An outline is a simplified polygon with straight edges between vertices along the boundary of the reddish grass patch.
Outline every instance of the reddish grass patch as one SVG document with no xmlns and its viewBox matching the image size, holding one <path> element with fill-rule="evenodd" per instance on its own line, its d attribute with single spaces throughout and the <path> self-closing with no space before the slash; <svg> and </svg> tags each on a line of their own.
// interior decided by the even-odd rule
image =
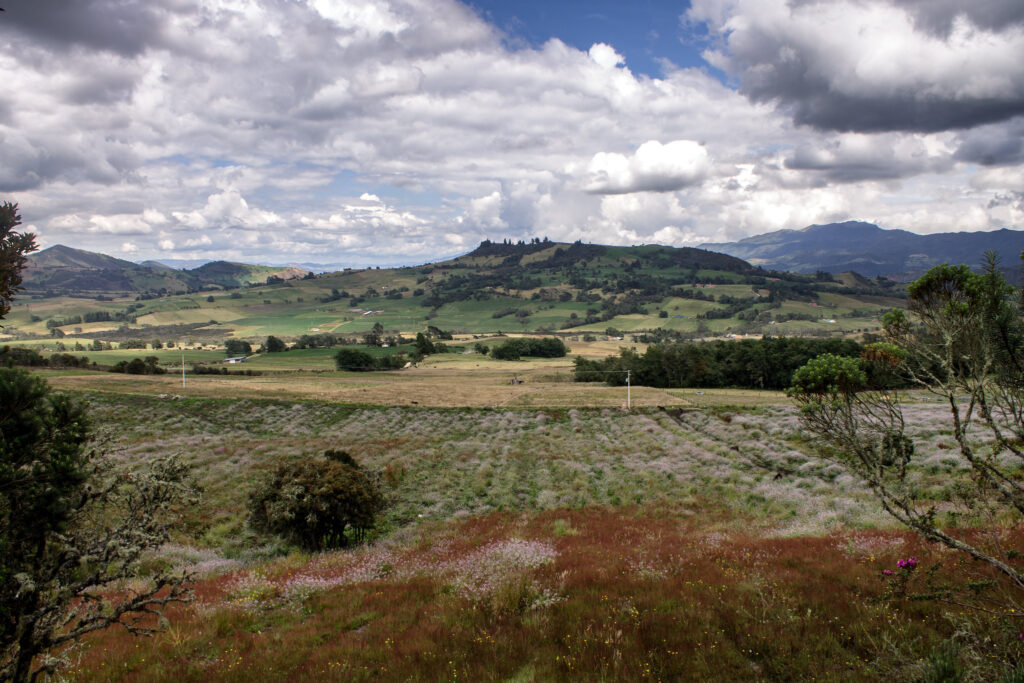
<svg viewBox="0 0 1024 683">
<path fill-rule="evenodd" d="M 932 647 L 951 635 L 950 607 L 932 602 L 882 602 L 884 568 L 893 567 L 900 556 L 915 555 L 924 565 L 943 555 L 911 535 L 892 532 L 860 532 L 821 538 L 760 538 L 737 531 L 720 509 L 683 516 L 663 512 L 592 508 L 530 515 L 495 514 L 434 526 L 417 538 L 391 549 L 378 575 L 311 594 L 299 602 L 251 612 L 223 605 L 236 574 L 197 584 L 198 602 L 209 606 L 172 609 L 172 630 L 143 641 L 113 631 L 91 638 L 80 669 L 91 680 L 454 680 L 665 680 L 914 679 Z M 554 558 L 512 573 L 512 579 L 482 600 L 467 598 L 452 587 L 450 567 L 514 537 L 554 549 Z M 315 557 L 310 563 L 270 565 L 265 571 L 281 583 L 300 575 L 340 577 L 356 554 Z M 998 656 L 1011 660 L 1022 653 L 1006 650 Z"/>
</svg>

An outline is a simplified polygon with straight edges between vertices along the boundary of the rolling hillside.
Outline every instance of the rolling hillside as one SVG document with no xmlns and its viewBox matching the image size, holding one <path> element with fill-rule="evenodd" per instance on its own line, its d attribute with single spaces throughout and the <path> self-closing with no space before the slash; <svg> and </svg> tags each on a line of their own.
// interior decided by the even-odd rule
<svg viewBox="0 0 1024 683">
<path fill-rule="evenodd" d="M 277 270 L 215 262 L 191 271 L 145 271 L 148 278 L 191 277 L 221 289 L 168 296 L 152 296 L 152 286 L 139 295 L 104 296 L 99 300 L 82 300 L 89 292 L 74 290 L 72 296 L 44 297 L 37 278 L 9 316 L 9 335 L 44 337 L 56 334 L 113 339 L 162 337 L 219 340 L 233 336 L 257 340 L 270 334 L 291 338 L 321 334 L 360 336 L 379 323 L 386 332 L 413 335 L 429 326 L 460 333 L 553 333 L 621 337 L 628 333 L 654 339 L 752 334 L 819 335 L 855 334 L 877 329 L 880 312 L 901 304 L 901 291 L 892 282 L 845 275 L 833 280 L 762 270 L 738 258 L 701 249 L 656 246 L 622 247 L 534 240 L 529 243 L 487 243 L 456 259 L 414 267 L 352 270 L 240 287 L 229 284 L 248 277 L 262 283 Z M 78 269 L 79 277 L 101 278 L 113 272 L 128 280 L 135 272 L 128 268 Z M 71 266 L 58 266 L 53 271 L 75 271 Z"/>
<path fill-rule="evenodd" d="M 905 280 L 912 279 L 930 267 L 945 262 L 978 265 L 986 251 L 993 250 L 1000 254 L 1004 265 L 1013 270 L 1019 265 L 1017 258 L 1024 249 L 1024 231 L 1004 229 L 990 232 L 964 232 L 921 235 L 902 230 L 887 230 L 870 223 L 851 221 L 849 222 L 810 226 L 801 230 L 782 230 L 755 236 L 731 243 L 706 243 L 703 247 L 735 256 L 762 267 L 801 273 L 854 271 L 862 275 L 872 277 L 880 275 Z"/>
<path fill-rule="evenodd" d="M 73 296 L 106 295 L 128 295 L 182 293 L 208 288 L 236 287 L 266 281 L 270 276 L 287 280 L 306 276 L 309 272 L 299 268 L 287 267 L 258 266 L 217 261 L 189 270 L 177 270 L 153 261 L 139 264 L 105 255 L 72 248 L 62 245 L 57 245 L 29 256 L 22 286 L 30 293 L 64 294 Z"/>
</svg>

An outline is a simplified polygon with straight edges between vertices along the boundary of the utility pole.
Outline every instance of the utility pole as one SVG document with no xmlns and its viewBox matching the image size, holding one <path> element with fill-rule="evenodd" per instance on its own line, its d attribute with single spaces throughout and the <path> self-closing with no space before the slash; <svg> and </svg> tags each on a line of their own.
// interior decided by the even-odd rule
<svg viewBox="0 0 1024 683">
<path fill-rule="evenodd" d="M 631 386 L 630 382 L 631 376 L 631 371 L 627 369 L 627 379 L 626 377 L 627 383 L 627 410 L 631 409 Z"/>
<path fill-rule="evenodd" d="M 186 374 L 184 356 L 184 351 L 183 347 L 179 347 L 181 351 L 181 356 L 182 378 L 182 385 L 184 389 L 186 385 Z"/>
</svg>

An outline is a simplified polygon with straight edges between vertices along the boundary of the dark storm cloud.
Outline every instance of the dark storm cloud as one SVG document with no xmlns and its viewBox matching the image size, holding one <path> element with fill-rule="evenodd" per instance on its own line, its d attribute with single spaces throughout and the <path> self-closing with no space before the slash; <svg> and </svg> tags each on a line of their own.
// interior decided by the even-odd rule
<svg viewBox="0 0 1024 683">
<path fill-rule="evenodd" d="M 64 90 L 64 100 L 70 105 L 97 104 L 111 104 L 129 98 L 135 86 L 136 80 L 135 73 L 130 71 L 109 71 L 104 73 L 95 73 L 86 74 Z"/>
<path fill-rule="evenodd" d="M 988 126 L 967 132 L 962 136 L 960 145 L 955 154 L 956 160 L 988 166 L 1011 165 L 1024 163 L 1024 116 L 1000 126 Z"/>
<path fill-rule="evenodd" d="M 744 0 L 728 3 L 710 0 L 689 15 L 706 23 L 721 37 L 721 50 L 708 52 L 707 59 L 740 80 L 740 91 L 756 102 L 775 103 L 797 123 L 821 130 L 869 132 L 902 131 L 927 133 L 970 128 L 1009 119 L 1024 113 L 1024 3 L 1019 0 L 982 0 L 970 3 L 948 0 L 828 0 L 819 2 Z"/>
<path fill-rule="evenodd" d="M 1017 0 L 972 0 L 968 3 L 961 0 L 899 0 L 899 4 L 905 6 L 913 15 L 917 26 L 938 35 L 949 35 L 957 18 L 964 18 L 977 27 L 991 31 L 1000 32 L 1013 29 L 1024 24 L 1024 3 Z"/>
<path fill-rule="evenodd" d="M 1024 99 L 989 98 L 967 101 L 909 93 L 901 93 L 884 96 L 848 96 L 835 92 L 829 83 L 780 70 L 774 74 L 759 74 L 745 83 L 741 91 L 760 102 L 777 101 L 792 113 L 794 122 L 823 130 L 869 132 L 901 131 L 930 133 L 969 128 L 1004 120 L 1024 113 Z"/>
<path fill-rule="evenodd" d="M 5 0 L 5 12 L 0 23 L 0 31 L 23 36 L 35 42 L 47 43 L 52 47 L 83 46 L 91 49 L 109 51 L 126 56 L 136 55 L 144 51 L 160 35 L 162 18 L 154 3 L 138 0 Z"/>
</svg>

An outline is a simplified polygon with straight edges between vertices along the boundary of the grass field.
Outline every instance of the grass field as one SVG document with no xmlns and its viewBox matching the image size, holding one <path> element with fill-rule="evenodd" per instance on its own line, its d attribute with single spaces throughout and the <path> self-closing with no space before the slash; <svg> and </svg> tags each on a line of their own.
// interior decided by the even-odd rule
<svg viewBox="0 0 1024 683">
<path fill-rule="evenodd" d="M 202 503 L 188 510 L 171 543 L 146 560 L 145 567 L 184 566 L 196 574 L 196 603 L 171 610 L 171 628 L 152 639 L 137 640 L 115 630 L 90 637 L 73 655 L 72 679 L 105 681 L 298 680 L 921 680 L 941 669 L 945 642 L 958 642 L 977 680 L 992 680 L 1001 667 L 1024 657 L 1016 626 L 932 601 L 887 598 L 883 571 L 907 555 L 958 572 L 957 560 L 895 527 L 863 486 L 837 466 L 815 457 L 790 400 L 780 391 L 632 388 L 632 410 L 623 410 L 626 388 L 570 382 L 571 358 L 504 362 L 473 354 L 439 354 L 403 372 L 346 373 L 333 370 L 333 348 L 260 355 L 237 369 L 261 370 L 261 376 L 188 376 L 131 376 L 83 371 L 39 371 L 52 385 L 87 400 L 96 429 L 119 467 L 136 467 L 157 456 L 175 452 L 191 466 L 203 489 Z M 248 495 L 277 463 L 339 447 L 382 476 L 389 503 L 372 543 L 354 550 L 308 555 L 253 530 L 246 524 Z M 916 394 L 906 396 L 906 412 L 916 447 L 910 482 L 939 503 L 956 495 L 952 475 L 960 471 L 942 405 Z M 573 353 L 602 358 L 616 351 L 622 342 L 570 342 Z M 196 361 L 223 352 L 190 351 Z"/>
<path fill-rule="evenodd" d="M 441 356 L 429 366 L 399 373 L 309 373 L 255 377 L 195 377 L 182 390 L 174 378 L 44 372 L 53 384 L 83 397 L 114 458 L 126 468 L 172 451 L 190 463 L 205 492 L 172 541 L 146 564 L 188 566 L 198 576 L 196 604 L 172 610 L 172 628 L 150 640 L 136 640 L 114 630 L 89 638 L 75 654 L 74 678 L 85 680 L 674 680 L 920 680 L 934 672 L 941 643 L 967 628 L 989 640 L 981 672 L 1024 655 L 1016 634 L 970 613 L 927 601 L 886 600 L 882 570 L 908 555 L 956 568 L 941 552 L 898 530 L 861 485 L 837 467 L 813 457 L 789 399 L 779 392 L 723 390 L 634 390 L 635 410 L 621 410 L 624 389 L 562 381 L 565 360 L 524 362 L 525 385 L 502 384 L 509 372 L 476 366 L 470 358 Z M 245 522 L 247 495 L 276 462 L 343 447 L 365 466 L 383 473 L 389 504 L 374 542 L 356 550 L 306 555 L 253 531 Z M 912 481 L 943 501 L 958 463 L 949 454 L 942 406 L 913 395 L 907 403 L 917 449 Z M 319 351 L 294 356 L 306 364 L 330 354 Z"/>
</svg>

